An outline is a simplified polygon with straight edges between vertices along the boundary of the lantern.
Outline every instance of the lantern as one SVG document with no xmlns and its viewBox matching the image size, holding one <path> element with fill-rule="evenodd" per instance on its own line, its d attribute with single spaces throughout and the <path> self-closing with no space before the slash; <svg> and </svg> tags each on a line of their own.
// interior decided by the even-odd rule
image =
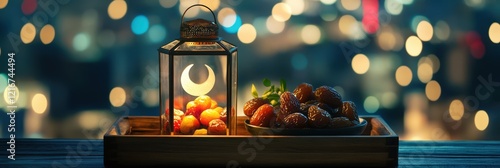
<svg viewBox="0 0 500 168">
<path fill-rule="evenodd" d="M 221 39 L 218 35 L 218 27 L 215 15 L 209 7 L 200 4 L 196 4 L 186 9 L 181 18 L 180 34 L 180 38 L 164 45 L 159 48 L 160 96 L 160 112 L 161 134 L 179 134 L 188 135 L 197 134 L 220 135 L 235 134 L 236 130 L 236 108 L 237 74 L 237 47 L 232 44 Z M 211 12 L 214 21 L 199 19 L 184 22 L 184 16 L 189 9 L 196 6 L 206 8 Z"/>
</svg>

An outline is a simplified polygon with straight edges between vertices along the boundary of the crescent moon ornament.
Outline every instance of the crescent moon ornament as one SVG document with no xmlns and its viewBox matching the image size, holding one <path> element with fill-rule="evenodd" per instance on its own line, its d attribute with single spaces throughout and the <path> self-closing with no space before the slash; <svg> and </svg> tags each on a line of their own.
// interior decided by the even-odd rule
<svg viewBox="0 0 500 168">
<path fill-rule="evenodd" d="M 181 75 L 181 85 L 185 92 L 193 96 L 198 96 L 205 95 L 209 92 L 211 91 L 215 84 L 215 75 L 213 70 L 209 66 L 205 64 L 205 66 L 209 72 L 207 80 L 202 83 L 198 84 L 193 82 L 190 78 L 189 76 L 189 72 L 192 67 L 195 64 L 189 64 L 183 71 Z"/>
</svg>

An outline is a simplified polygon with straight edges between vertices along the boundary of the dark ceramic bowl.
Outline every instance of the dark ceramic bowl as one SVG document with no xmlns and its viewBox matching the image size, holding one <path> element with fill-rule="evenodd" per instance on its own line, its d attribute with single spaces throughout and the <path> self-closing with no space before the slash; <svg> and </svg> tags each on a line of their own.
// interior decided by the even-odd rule
<svg viewBox="0 0 500 168">
<path fill-rule="evenodd" d="M 333 135 L 360 135 L 365 129 L 367 125 L 367 121 L 360 117 L 360 123 L 356 125 L 350 127 L 338 128 L 326 128 L 322 129 L 306 128 L 300 129 L 282 128 L 278 128 L 262 127 L 249 124 L 249 120 L 245 120 L 245 126 L 248 132 L 253 135 L 291 135 L 310 136 Z"/>
</svg>

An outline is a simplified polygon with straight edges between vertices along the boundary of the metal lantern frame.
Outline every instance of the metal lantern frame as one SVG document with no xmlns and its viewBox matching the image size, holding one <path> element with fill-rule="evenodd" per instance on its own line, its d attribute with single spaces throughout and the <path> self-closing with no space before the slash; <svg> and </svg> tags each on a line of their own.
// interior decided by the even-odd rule
<svg viewBox="0 0 500 168">
<path fill-rule="evenodd" d="M 158 49 L 159 55 L 159 66 L 160 74 L 159 72 L 160 94 L 160 100 L 162 101 L 162 94 L 165 90 L 162 90 L 162 73 L 164 68 L 168 68 L 168 126 L 167 130 L 163 130 L 165 125 L 164 120 L 162 117 L 162 113 L 166 113 L 164 102 L 160 102 L 160 114 L 161 134 L 174 132 L 174 97 L 175 99 L 174 90 L 174 75 L 177 69 L 174 69 L 174 57 L 197 56 L 211 56 L 215 55 L 220 56 L 226 56 L 226 74 L 226 116 L 227 118 L 226 125 L 229 130 L 229 134 L 235 134 L 236 130 L 236 96 L 231 96 L 236 94 L 237 90 L 232 87 L 236 88 L 237 74 L 237 48 L 235 45 L 223 40 L 216 33 L 217 37 L 215 38 L 183 38 L 182 25 L 184 22 L 184 16 L 189 9 L 198 6 L 207 8 L 212 14 L 215 25 L 218 25 L 214 12 L 210 8 L 205 5 L 200 4 L 196 4 L 187 8 L 184 12 L 181 19 L 181 37 L 164 45 Z M 200 51 L 176 51 L 180 46 L 187 43 L 198 44 L 217 43 L 224 51 L 210 51 L 206 50 Z M 168 67 L 162 67 L 162 54 L 168 54 Z M 166 46 L 171 45 L 176 41 L 180 41 L 168 50 Z M 229 48 L 225 45 L 233 46 Z M 234 63 L 236 67 L 232 67 Z"/>
</svg>

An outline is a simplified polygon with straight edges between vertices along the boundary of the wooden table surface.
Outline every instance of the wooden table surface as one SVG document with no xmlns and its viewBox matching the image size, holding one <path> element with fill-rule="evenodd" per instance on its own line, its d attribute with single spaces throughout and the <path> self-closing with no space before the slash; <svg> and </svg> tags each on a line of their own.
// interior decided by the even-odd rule
<svg viewBox="0 0 500 168">
<path fill-rule="evenodd" d="M 52 167 L 56 168 L 75 167 L 93 167 L 91 168 L 103 167 L 103 140 L 97 140 L 59 139 L 16 139 L 15 148 L 16 151 L 15 160 L 6 159 L 8 152 L 6 152 L 8 139 L 0 139 L 2 143 L 0 143 L 1 154 L 0 163 L 0 168 L 13 167 Z M 430 166 L 450 166 L 454 167 L 459 166 L 500 167 L 500 141 L 400 141 L 399 154 L 399 167 Z"/>
</svg>

